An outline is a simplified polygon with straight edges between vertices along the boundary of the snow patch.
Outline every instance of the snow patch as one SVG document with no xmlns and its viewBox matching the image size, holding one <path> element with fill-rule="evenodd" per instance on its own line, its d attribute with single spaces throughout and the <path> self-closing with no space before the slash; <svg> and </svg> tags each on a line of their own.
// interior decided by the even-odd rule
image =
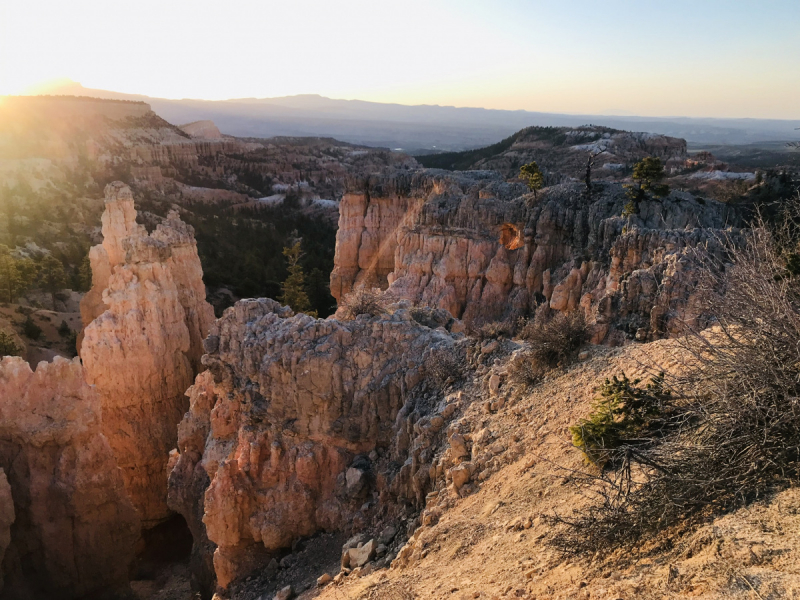
<svg viewBox="0 0 800 600">
<path fill-rule="evenodd" d="M 275 194 L 270 196 L 257 199 L 259 203 L 268 206 L 274 206 L 282 204 L 286 196 L 282 194 Z"/>
<path fill-rule="evenodd" d="M 755 174 L 747 172 L 729 172 L 718 170 L 708 171 L 697 172 L 691 175 L 690 178 L 708 180 L 755 180 Z"/>
</svg>

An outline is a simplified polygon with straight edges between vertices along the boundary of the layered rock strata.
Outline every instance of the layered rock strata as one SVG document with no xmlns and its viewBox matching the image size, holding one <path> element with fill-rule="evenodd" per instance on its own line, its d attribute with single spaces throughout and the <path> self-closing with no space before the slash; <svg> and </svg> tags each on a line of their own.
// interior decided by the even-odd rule
<svg viewBox="0 0 800 600">
<path fill-rule="evenodd" d="M 726 206 L 708 199 L 702 203 L 688 193 L 674 192 L 666 198 L 642 200 L 633 216 L 621 217 L 628 200 L 621 185 L 597 183 L 589 196 L 581 184 L 566 184 L 544 189 L 535 197 L 518 185 L 504 184 L 499 175 L 488 172 L 449 173 L 427 169 L 410 176 L 353 180 L 341 203 L 334 269 L 331 275 L 331 292 L 339 301 L 355 287 L 387 287 L 393 296 L 444 309 L 470 323 L 525 317 L 544 301 L 557 310 L 582 310 L 593 327 L 594 342 L 615 342 L 624 337 L 655 338 L 677 331 L 680 319 L 701 319 L 692 296 L 696 277 L 691 249 L 705 246 L 718 251 L 717 235 L 733 218 Z"/>
<path fill-rule="evenodd" d="M 169 484 L 169 505 L 186 517 L 195 537 L 195 565 L 203 570 L 197 580 L 227 586 L 232 580 L 264 564 L 298 538 L 320 531 L 346 530 L 364 518 L 369 507 L 408 503 L 421 506 L 431 483 L 433 437 L 443 429 L 444 418 L 418 425 L 423 415 L 434 410 L 435 401 L 416 392 L 425 372 L 426 354 L 439 347 L 458 353 L 459 341 L 448 331 L 456 322 L 448 315 L 434 315 L 436 330 L 418 324 L 403 305 L 390 316 L 357 319 L 353 321 L 317 320 L 264 299 L 240 301 L 212 326 L 203 362 L 208 368 L 190 390 L 190 409 L 179 427 L 179 452 L 173 455 Z M 213 551 L 213 574 L 209 555 Z"/>
<path fill-rule="evenodd" d="M 116 182 L 106 188 L 106 210 L 103 217 L 104 243 L 92 249 L 93 288 L 82 305 L 83 318 L 93 317 L 84 330 L 81 351 L 88 382 L 96 386 L 103 408 L 103 427 L 123 474 L 126 488 L 146 527 L 156 524 L 171 514 L 166 504 L 166 470 L 169 451 L 176 445 L 177 426 L 188 406 L 185 394 L 200 366 L 202 342 L 213 319 L 213 310 L 205 300 L 201 268 L 191 227 L 185 224 L 173 213 L 149 236 L 143 226 L 136 224 L 132 195 L 128 187 Z"/>
<path fill-rule="evenodd" d="M 48 598 L 111 597 L 118 588 L 126 584 L 140 530 L 139 518 L 127 495 L 109 444 L 102 431 L 100 399 L 93 387 L 86 383 L 80 361 L 56 357 L 52 363 L 40 363 L 34 373 L 20 357 L 5 357 L 0 363 L 0 464 L 6 475 L 0 477 L 0 557 L 5 549 L 2 569 L 5 581 L 4 598 Z"/>
</svg>

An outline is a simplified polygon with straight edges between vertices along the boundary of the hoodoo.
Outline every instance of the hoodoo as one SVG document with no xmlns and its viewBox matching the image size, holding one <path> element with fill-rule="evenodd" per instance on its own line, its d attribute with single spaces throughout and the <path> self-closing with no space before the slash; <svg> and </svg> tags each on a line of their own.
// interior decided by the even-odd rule
<svg viewBox="0 0 800 600">
<path fill-rule="evenodd" d="M 352 321 L 320 320 L 302 314 L 296 315 L 272 300 L 241 300 L 215 323 L 206 342 L 207 355 L 202 359 L 209 369 L 200 375 L 191 389 L 191 408 L 180 425 L 179 448 L 169 480 L 170 505 L 185 516 L 195 537 L 196 565 L 205 570 L 202 579 L 226 587 L 232 580 L 266 564 L 298 538 L 322 531 L 345 531 L 369 518 L 372 513 L 406 503 L 421 507 L 434 478 L 442 476 L 448 464 L 433 464 L 433 448 L 444 440 L 444 418 L 435 416 L 447 406 L 447 400 L 423 393 L 426 355 L 434 348 L 459 353 L 459 338 L 448 331 L 458 325 L 445 311 L 434 311 L 430 328 L 416 322 L 405 304 L 390 315 L 364 316 Z M 452 417 L 452 405 L 445 414 Z"/>
<path fill-rule="evenodd" d="M 136 213 L 130 188 L 115 182 L 106 187 L 106 209 L 103 219 L 104 243 L 92 250 L 93 289 L 82 306 L 83 318 L 98 315 L 86 325 L 81 347 L 88 382 L 95 385 L 101 399 L 104 430 L 123 474 L 126 488 L 146 527 L 156 524 L 171 514 L 166 504 L 166 469 L 169 451 L 176 445 L 178 423 L 188 407 L 185 393 L 198 369 L 202 341 L 213 318 L 213 311 L 205 299 L 201 269 L 192 230 L 173 213 L 151 234 L 135 222 Z"/>
<path fill-rule="evenodd" d="M 51 363 L 40 363 L 34 372 L 20 357 L 4 357 L 0 364 L 0 467 L 6 472 L 0 479 L 0 557 L 5 548 L 3 563 L 4 598 L 73 598 L 109 592 L 127 583 L 136 542 L 140 534 L 140 520 L 125 491 L 121 474 L 102 429 L 100 400 L 94 388 L 86 383 L 79 359 L 71 361 L 58 357 Z"/>
</svg>

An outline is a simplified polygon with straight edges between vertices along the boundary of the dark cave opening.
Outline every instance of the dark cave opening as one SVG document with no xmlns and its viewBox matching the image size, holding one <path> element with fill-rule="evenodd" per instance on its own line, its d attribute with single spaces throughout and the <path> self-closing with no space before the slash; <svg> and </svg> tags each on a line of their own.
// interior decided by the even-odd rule
<svg viewBox="0 0 800 600">
<path fill-rule="evenodd" d="M 190 530 L 184 518 L 176 513 L 166 521 L 150 529 L 143 531 L 140 543 L 140 549 L 133 567 L 132 580 L 157 580 L 174 565 L 184 563 L 188 565 L 191 553 L 193 540 Z"/>
</svg>

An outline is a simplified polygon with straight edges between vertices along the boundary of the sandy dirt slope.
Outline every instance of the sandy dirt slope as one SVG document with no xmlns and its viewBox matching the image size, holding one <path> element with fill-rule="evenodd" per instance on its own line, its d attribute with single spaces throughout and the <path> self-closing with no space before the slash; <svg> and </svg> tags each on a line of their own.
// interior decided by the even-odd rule
<svg viewBox="0 0 800 600">
<path fill-rule="evenodd" d="M 496 412 L 487 412 L 482 402 L 472 402 L 462 418 L 470 422 L 474 438 L 489 435 L 489 447 L 498 451 L 478 492 L 461 499 L 452 491 L 429 501 L 425 514 L 441 515 L 415 532 L 407 566 L 381 570 L 360 578 L 355 573 L 321 590 L 310 590 L 301 597 L 331 600 L 378 598 L 595 598 L 609 600 L 643 598 L 773 598 L 800 598 L 800 489 L 789 489 L 768 500 L 736 511 L 692 531 L 670 531 L 639 548 L 586 559 L 565 558 L 545 543 L 553 530 L 540 516 L 555 511 L 565 515 L 589 502 L 572 483 L 569 470 L 582 468 L 582 455 L 571 445 L 567 427 L 588 413 L 595 387 L 606 377 L 623 372 L 632 377 L 649 375 L 646 366 L 655 364 L 668 371 L 680 370 L 679 349 L 673 340 L 616 349 L 592 347 L 590 357 L 524 395 L 509 391 L 509 401 Z"/>
<path fill-rule="evenodd" d="M 61 335 L 58 330 L 64 321 L 74 333 L 81 330 L 80 312 L 60 312 L 44 309 L 38 309 L 17 304 L 1 303 L 0 308 L 0 330 L 13 335 L 17 344 L 23 348 L 21 355 L 34 369 L 40 361 L 51 361 L 56 356 L 71 358 L 76 355 L 74 340 L 69 336 Z M 23 325 L 28 317 L 42 330 L 37 340 L 25 336 Z"/>
</svg>

